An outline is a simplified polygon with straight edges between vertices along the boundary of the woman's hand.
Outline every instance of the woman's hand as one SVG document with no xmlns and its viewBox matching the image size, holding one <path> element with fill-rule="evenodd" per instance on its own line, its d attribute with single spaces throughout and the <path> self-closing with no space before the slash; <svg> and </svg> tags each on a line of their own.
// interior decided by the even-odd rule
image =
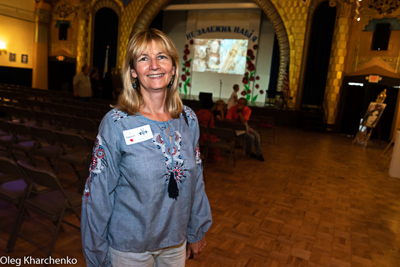
<svg viewBox="0 0 400 267">
<path fill-rule="evenodd" d="M 188 246 L 187 251 L 186 259 L 190 259 L 189 258 L 191 254 L 196 255 L 197 255 L 205 248 L 207 244 L 206 243 L 205 236 L 204 238 L 199 241 L 200 242 L 192 243 L 188 243 L 187 246 Z"/>
</svg>

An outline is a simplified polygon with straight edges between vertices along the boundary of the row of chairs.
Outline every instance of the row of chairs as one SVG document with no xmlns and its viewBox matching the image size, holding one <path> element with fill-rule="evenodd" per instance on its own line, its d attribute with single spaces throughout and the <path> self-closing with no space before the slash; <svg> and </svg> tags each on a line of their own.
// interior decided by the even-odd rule
<svg viewBox="0 0 400 267">
<path fill-rule="evenodd" d="M 61 163 L 66 163 L 70 165 L 77 176 L 79 184 L 78 191 L 83 191 L 84 181 L 87 175 L 94 142 L 94 138 L 85 137 L 81 135 L 64 131 L 57 131 L 47 128 L 34 126 L 13 122 L 0 120 L 0 147 L 4 148 L 8 157 L 15 157 L 16 153 L 21 151 L 28 159 L 28 163 L 35 164 L 39 157 L 45 158 L 55 173 L 58 173 L 59 169 Z"/>
<path fill-rule="evenodd" d="M 57 113 L 46 111 L 35 110 L 33 111 L 21 108 L 11 107 L 7 106 L 7 107 L 0 105 L 0 112 L 2 115 L 4 120 L 9 121 L 17 122 L 31 126 L 44 127 L 59 131 L 63 131 L 72 132 L 86 136 L 93 137 L 96 133 L 101 120 L 88 117 L 80 117 L 72 115 L 66 114 Z"/>
<path fill-rule="evenodd" d="M 47 252 L 47 257 L 50 257 L 54 249 L 58 234 L 63 222 L 80 230 L 80 227 L 72 223 L 65 221 L 64 218 L 73 214 L 80 222 L 80 210 L 82 203 L 82 194 L 64 189 L 58 178 L 54 173 L 31 165 L 23 161 L 16 162 L 10 158 L 0 157 L 0 199 L 5 201 L 16 207 L 17 211 L 17 215 L 10 234 L 7 244 L 7 251 L 12 253 L 18 237 L 21 237 L 39 248 Z M 22 233 L 21 228 L 25 219 L 33 220 L 43 227 L 52 232 L 52 237 L 49 245 L 45 246 L 40 242 L 35 241 L 32 237 Z M 54 226 L 43 223 L 43 219 L 53 222 Z"/>
<path fill-rule="evenodd" d="M 32 112 L 38 111 L 62 114 L 67 114 L 72 116 L 81 117 L 91 118 L 97 120 L 101 120 L 104 115 L 111 109 L 110 106 L 101 108 L 103 109 L 93 108 L 90 106 L 78 106 L 62 104 L 49 102 L 45 102 L 34 100 L 28 100 L 24 99 L 17 103 L 13 103 L 13 105 L 6 104 L 0 105 L 0 111 L 4 113 L 9 117 L 14 116 L 25 116 L 30 117 Z"/>
<path fill-rule="evenodd" d="M 24 87 L 12 85 L 6 86 L 2 86 L 0 83 L 0 102 L 4 102 L 15 101 L 19 97 L 24 97 L 28 96 L 34 99 L 39 100 L 43 100 L 51 98 L 73 99 L 73 93 L 51 90 L 46 90 L 36 89 L 29 87 Z"/>
</svg>

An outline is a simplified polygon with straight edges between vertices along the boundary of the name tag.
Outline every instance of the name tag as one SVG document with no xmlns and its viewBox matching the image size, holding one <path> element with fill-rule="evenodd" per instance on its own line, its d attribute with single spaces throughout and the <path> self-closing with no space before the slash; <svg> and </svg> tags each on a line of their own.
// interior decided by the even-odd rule
<svg viewBox="0 0 400 267">
<path fill-rule="evenodd" d="M 151 139 L 153 136 L 151 129 L 149 125 L 145 125 L 145 126 L 138 127 L 133 129 L 123 131 L 124 138 L 127 145 L 131 145 L 137 143 Z"/>
</svg>

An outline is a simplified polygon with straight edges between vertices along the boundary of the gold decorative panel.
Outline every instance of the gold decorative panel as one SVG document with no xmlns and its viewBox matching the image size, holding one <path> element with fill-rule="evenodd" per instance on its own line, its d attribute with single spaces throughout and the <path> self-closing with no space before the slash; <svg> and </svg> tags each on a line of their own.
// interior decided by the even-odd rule
<svg viewBox="0 0 400 267">
<path fill-rule="evenodd" d="M 349 38 L 350 30 L 350 26 L 353 20 L 350 16 L 349 8 L 349 4 L 343 3 L 338 9 L 338 15 L 337 24 L 334 30 L 334 34 L 332 42 L 331 55 L 326 84 L 324 101 L 323 106 L 325 123 L 332 125 L 336 124 L 336 120 L 339 106 L 339 96 L 342 79 L 342 74 L 344 70 L 344 59 L 347 54 L 347 45 Z"/>
</svg>

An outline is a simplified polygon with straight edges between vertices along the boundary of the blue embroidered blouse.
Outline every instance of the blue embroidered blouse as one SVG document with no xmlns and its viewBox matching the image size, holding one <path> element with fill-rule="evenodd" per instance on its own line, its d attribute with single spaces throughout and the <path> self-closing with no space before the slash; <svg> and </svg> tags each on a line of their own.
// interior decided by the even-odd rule
<svg viewBox="0 0 400 267">
<path fill-rule="evenodd" d="M 81 225 L 83 252 L 88 266 L 112 266 L 106 256 L 109 246 L 120 251 L 136 253 L 155 250 L 180 244 L 186 239 L 191 243 L 199 242 L 212 224 L 210 206 L 205 192 L 202 174 L 202 167 L 198 145 L 199 129 L 196 115 L 190 108 L 183 106 L 188 122 L 187 124 L 183 116 L 165 122 L 153 121 L 139 114 L 129 116 L 115 108 L 106 114 L 101 123 L 93 151 L 90 173 L 86 183 L 83 199 Z M 171 172 L 173 172 L 179 191 L 177 199 L 170 198 L 168 194 L 168 185 Z M 171 130 L 169 136 L 165 129 Z"/>
</svg>

